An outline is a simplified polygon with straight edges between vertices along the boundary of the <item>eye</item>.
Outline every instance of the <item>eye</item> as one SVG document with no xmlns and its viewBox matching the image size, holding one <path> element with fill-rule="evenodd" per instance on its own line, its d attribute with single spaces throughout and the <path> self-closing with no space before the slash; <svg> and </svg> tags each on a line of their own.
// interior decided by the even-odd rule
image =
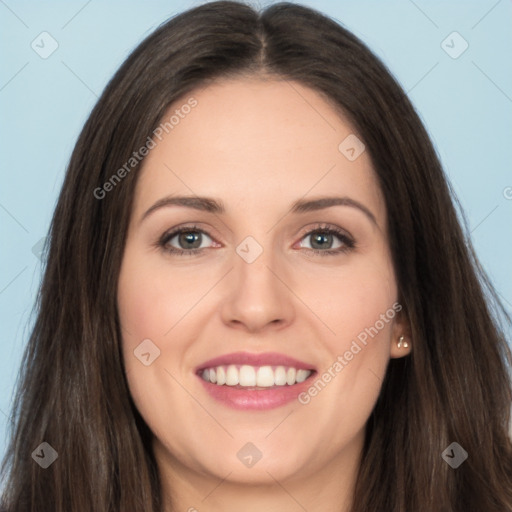
<svg viewBox="0 0 512 512">
<path fill-rule="evenodd" d="M 319 226 L 314 229 L 307 232 L 302 239 L 310 240 L 309 247 L 302 244 L 300 246 L 317 254 L 326 255 L 333 255 L 347 252 L 351 250 L 355 247 L 355 241 L 344 231 L 334 226 Z"/>
<path fill-rule="evenodd" d="M 355 248 L 355 242 L 351 236 L 336 226 L 324 225 L 320 225 L 302 235 L 301 240 L 310 240 L 309 245 L 300 244 L 300 247 L 319 255 L 334 255 L 348 252 Z M 176 255 L 197 255 L 202 253 L 204 249 L 208 248 L 213 240 L 205 231 L 195 226 L 184 226 L 163 234 L 157 245 L 169 253 Z M 217 243 L 217 247 L 221 246 Z"/>
<path fill-rule="evenodd" d="M 201 245 L 205 242 L 205 238 L 212 241 L 211 237 L 204 231 L 194 226 L 189 226 L 176 229 L 163 235 L 158 244 L 160 246 L 168 252 L 180 255 L 189 254 L 189 255 L 201 253 L 206 247 Z"/>
</svg>

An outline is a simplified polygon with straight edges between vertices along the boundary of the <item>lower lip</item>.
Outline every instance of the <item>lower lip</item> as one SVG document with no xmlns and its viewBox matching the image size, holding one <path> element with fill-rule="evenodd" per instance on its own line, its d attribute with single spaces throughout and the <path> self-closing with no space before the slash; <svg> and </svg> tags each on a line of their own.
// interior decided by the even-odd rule
<svg viewBox="0 0 512 512">
<path fill-rule="evenodd" d="M 244 389 L 231 386 L 213 384 L 204 380 L 201 376 L 197 375 L 208 394 L 216 400 L 231 408 L 245 410 L 267 410 L 283 406 L 297 399 L 298 395 L 306 390 L 310 386 L 311 378 L 317 373 L 313 371 L 305 381 L 291 385 L 275 386 L 258 390 Z"/>
</svg>

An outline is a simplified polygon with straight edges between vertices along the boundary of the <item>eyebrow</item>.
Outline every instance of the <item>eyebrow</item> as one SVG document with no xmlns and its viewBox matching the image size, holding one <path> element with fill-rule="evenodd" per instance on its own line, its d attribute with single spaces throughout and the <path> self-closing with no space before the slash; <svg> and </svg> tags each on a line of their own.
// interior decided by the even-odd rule
<svg viewBox="0 0 512 512">
<path fill-rule="evenodd" d="M 165 207 L 178 206 L 189 208 L 214 214 L 224 214 L 226 209 L 222 201 L 207 197 L 193 196 L 168 196 L 159 200 L 150 207 L 143 215 L 140 222 L 142 221 L 155 211 Z M 359 202 L 349 197 L 320 197 L 318 198 L 309 200 L 303 199 L 298 200 L 293 203 L 290 210 L 291 213 L 305 213 L 324 209 L 335 206 L 347 206 L 355 208 L 361 211 L 374 224 L 378 226 L 375 215 L 365 206 Z"/>
</svg>

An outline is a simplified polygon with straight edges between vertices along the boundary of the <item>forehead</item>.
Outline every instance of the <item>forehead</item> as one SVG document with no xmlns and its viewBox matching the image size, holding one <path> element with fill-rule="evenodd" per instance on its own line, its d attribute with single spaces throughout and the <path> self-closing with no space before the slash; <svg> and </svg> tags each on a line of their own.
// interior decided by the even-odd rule
<svg viewBox="0 0 512 512">
<path fill-rule="evenodd" d="M 347 158 L 343 143 L 356 135 L 352 126 L 317 92 L 296 82 L 274 79 L 238 78 L 225 79 L 196 90 L 174 102 L 162 120 L 164 122 L 174 115 L 174 123 L 166 130 L 145 159 L 136 194 L 136 208 L 141 208 L 165 195 L 201 195 L 221 198 L 227 206 L 270 208 L 279 204 L 287 204 L 303 197 L 323 195 L 348 195 L 368 205 L 383 225 L 384 204 L 368 154 L 365 150 L 355 160 Z M 193 108 L 181 108 L 189 103 L 191 97 L 197 102 Z"/>
</svg>

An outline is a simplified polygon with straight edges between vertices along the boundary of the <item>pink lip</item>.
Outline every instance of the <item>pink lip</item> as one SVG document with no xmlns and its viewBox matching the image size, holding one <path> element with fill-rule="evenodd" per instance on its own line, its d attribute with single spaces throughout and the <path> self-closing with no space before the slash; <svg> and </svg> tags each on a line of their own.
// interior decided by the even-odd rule
<svg viewBox="0 0 512 512">
<path fill-rule="evenodd" d="M 207 382 L 198 375 L 198 377 L 205 389 L 211 397 L 227 406 L 235 409 L 250 410 L 266 410 L 276 408 L 298 399 L 298 395 L 306 390 L 310 385 L 311 379 L 317 372 L 313 372 L 304 382 L 292 385 L 276 386 L 258 390 L 246 390 L 225 385 L 218 385 Z"/>
<path fill-rule="evenodd" d="M 277 353 L 271 353 L 253 354 L 245 352 L 237 352 L 218 357 L 207 361 L 196 368 L 196 374 L 207 392 L 214 399 L 231 408 L 245 410 L 266 410 L 280 407 L 297 399 L 298 395 L 306 390 L 310 386 L 311 378 L 317 373 L 313 366 L 285 355 Z M 275 386 L 263 389 L 245 389 L 224 385 L 213 384 L 204 380 L 201 376 L 202 369 L 230 364 L 240 365 L 245 364 L 256 366 L 285 366 L 303 369 L 312 370 L 311 374 L 304 382 L 291 385 Z"/>
<path fill-rule="evenodd" d="M 206 361 L 196 368 L 196 374 L 203 369 L 224 365 L 236 364 L 241 365 L 245 364 L 255 366 L 279 366 L 279 365 L 291 367 L 298 369 L 315 370 L 315 367 L 310 364 L 303 362 L 289 356 L 273 352 L 269 352 L 257 354 L 245 352 L 236 352 L 217 357 Z"/>
</svg>

